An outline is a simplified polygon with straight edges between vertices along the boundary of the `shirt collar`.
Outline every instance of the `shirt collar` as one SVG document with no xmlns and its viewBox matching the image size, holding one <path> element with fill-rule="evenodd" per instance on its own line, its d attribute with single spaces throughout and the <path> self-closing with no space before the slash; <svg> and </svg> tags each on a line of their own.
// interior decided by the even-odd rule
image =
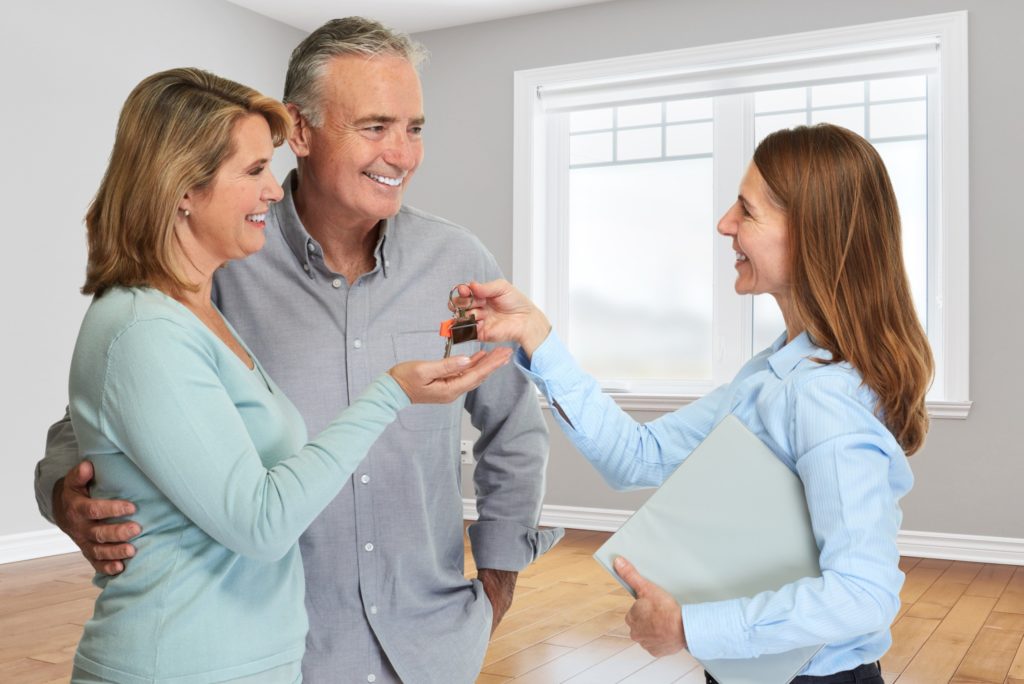
<svg viewBox="0 0 1024 684">
<path fill-rule="evenodd" d="M 785 377 L 789 374 L 805 359 L 811 357 L 828 361 L 832 358 L 831 353 L 815 345 L 805 330 L 799 334 L 791 342 L 786 343 L 786 332 L 781 335 L 772 346 L 772 352 L 768 358 L 768 363 L 773 371 L 780 379 Z"/>
<path fill-rule="evenodd" d="M 282 200 L 272 205 L 271 209 L 279 224 L 284 240 L 309 278 L 314 278 L 315 265 L 309 260 L 318 257 L 322 263 L 323 253 L 322 247 L 308 232 L 303 225 L 295 207 L 293 193 L 298 181 L 296 170 L 292 170 L 285 179 Z M 393 247 L 395 231 L 392 227 L 396 216 L 382 220 L 378 241 L 374 249 L 377 266 L 382 272 L 384 277 L 388 277 L 388 271 L 395 266 L 394 261 L 397 250 Z"/>
</svg>

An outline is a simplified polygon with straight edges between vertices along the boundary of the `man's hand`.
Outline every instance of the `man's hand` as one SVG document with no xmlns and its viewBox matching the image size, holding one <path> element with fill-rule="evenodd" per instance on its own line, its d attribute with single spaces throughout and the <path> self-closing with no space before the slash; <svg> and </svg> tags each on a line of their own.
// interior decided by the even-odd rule
<svg viewBox="0 0 1024 684">
<path fill-rule="evenodd" d="M 135 507 L 130 501 L 90 499 L 88 488 L 94 474 L 93 465 L 88 461 L 82 461 L 55 484 L 53 495 L 53 514 L 59 528 L 71 538 L 99 574 L 116 575 L 124 570 L 123 560 L 135 555 L 135 547 L 125 542 L 140 534 L 142 528 L 135 522 L 106 523 L 105 519 L 130 515 L 135 512 Z"/>
<path fill-rule="evenodd" d="M 658 657 L 674 654 L 686 647 L 685 637 L 681 614 L 681 607 L 668 592 L 642 577 L 631 563 L 619 556 L 614 562 L 615 571 L 636 592 L 637 598 L 624 620 L 630 628 L 630 638 L 638 643 L 653 656 Z"/>
<path fill-rule="evenodd" d="M 518 572 L 492 569 L 480 568 L 477 577 L 483 585 L 484 590 L 492 606 L 492 622 L 491 631 L 492 635 L 512 603 Z"/>
</svg>

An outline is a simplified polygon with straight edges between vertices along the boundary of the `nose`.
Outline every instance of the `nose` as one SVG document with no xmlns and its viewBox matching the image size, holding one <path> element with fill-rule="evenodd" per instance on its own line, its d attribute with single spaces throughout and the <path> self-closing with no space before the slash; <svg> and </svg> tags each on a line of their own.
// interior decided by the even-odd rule
<svg viewBox="0 0 1024 684">
<path fill-rule="evenodd" d="M 737 230 L 738 200 L 727 210 L 720 219 L 717 225 L 717 232 L 724 236 L 731 236 L 736 234 Z"/>
<path fill-rule="evenodd" d="M 276 179 L 272 171 L 270 171 L 268 166 L 268 182 L 264 188 L 261 199 L 266 202 L 271 203 L 280 201 L 283 197 L 283 189 Z"/>
<path fill-rule="evenodd" d="M 407 173 L 416 168 L 422 158 L 422 141 L 407 131 L 397 129 L 390 138 L 383 156 L 385 162 Z"/>
</svg>

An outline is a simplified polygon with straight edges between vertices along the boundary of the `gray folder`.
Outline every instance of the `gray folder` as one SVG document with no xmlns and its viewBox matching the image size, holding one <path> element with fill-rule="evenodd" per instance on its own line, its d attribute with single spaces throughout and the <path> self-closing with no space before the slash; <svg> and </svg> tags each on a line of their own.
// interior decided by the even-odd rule
<svg viewBox="0 0 1024 684">
<path fill-rule="evenodd" d="M 719 424 L 635 514 L 593 555 L 624 586 L 611 564 L 620 555 L 631 561 L 640 574 L 672 594 L 682 605 L 753 596 L 805 577 L 820 577 L 819 551 L 813 536 L 802 483 L 764 443 L 731 414 Z M 751 659 L 720 659 L 700 662 L 721 684 L 788 684 L 822 646 L 817 645 Z"/>
</svg>

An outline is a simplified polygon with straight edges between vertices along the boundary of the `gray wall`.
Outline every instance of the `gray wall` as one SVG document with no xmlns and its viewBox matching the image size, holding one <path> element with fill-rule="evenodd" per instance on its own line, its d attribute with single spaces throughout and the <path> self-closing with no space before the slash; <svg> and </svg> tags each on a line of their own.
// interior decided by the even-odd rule
<svg viewBox="0 0 1024 684">
<path fill-rule="evenodd" d="M 42 452 L 47 426 L 62 415 L 67 399 L 68 367 L 77 331 L 88 300 L 79 294 L 86 257 L 82 218 L 97 187 L 109 155 L 119 109 L 131 88 L 147 74 L 171 67 L 199 66 L 280 97 L 287 58 L 304 33 L 219 0 L 65 2 L 39 0 L 6 5 L 0 31 L 3 96 L 0 125 L 6 139 L 2 183 L 5 199 L 3 248 L 0 252 L 0 298 L 3 314 L 0 354 L 3 364 L 0 410 L 3 437 L 3 475 L 0 479 L 0 536 L 46 529 L 49 525 L 37 514 L 32 487 L 33 467 Z M 291 152 L 279 150 L 273 167 L 278 171 L 291 168 Z"/>
<path fill-rule="evenodd" d="M 904 502 L 906 530 L 1024 538 L 1024 510 L 1021 493 L 1024 471 L 1020 388 L 1024 377 L 1024 359 L 1015 346 L 1024 338 L 1024 320 L 1019 311 L 1019 262 L 1024 250 L 1024 233 L 1018 213 L 1024 96 L 1016 70 L 1024 61 L 1020 29 L 1024 22 L 1024 3 L 998 0 L 859 0 L 852 2 L 729 0 L 618 0 L 610 3 L 418 34 L 433 54 L 423 74 L 428 121 L 426 161 L 408 195 L 410 203 L 473 228 L 493 251 L 507 273 L 512 273 L 512 74 L 516 70 L 960 10 L 969 10 L 971 152 L 971 398 L 976 402 L 967 421 L 935 420 L 926 447 L 911 460 L 918 482 Z M 642 493 L 616 493 L 607 488 L 560 435 L 554 434 L 547 504 L 632 509 L 645 498 Z"/>
</svg>

